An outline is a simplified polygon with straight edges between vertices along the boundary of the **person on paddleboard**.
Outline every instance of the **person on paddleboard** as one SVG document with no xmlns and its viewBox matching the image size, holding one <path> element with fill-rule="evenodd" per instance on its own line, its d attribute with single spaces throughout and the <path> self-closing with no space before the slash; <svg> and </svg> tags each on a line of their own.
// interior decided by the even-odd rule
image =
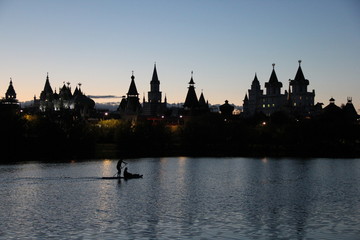
<svg viewBox="0 0 360 240">
<path fill-rule="evenodd" d="M 116 167 L 118 172 L 117 173 L 117 174 L 120 178 L 121 174 L 121 169 L 124 168 L 124 167 L 127 163 L 124 161 L 122 160 L 124 159 L 120 159 L 118 162 Z M 124 166 L 121 166 L 123 165 L 124 163 Z"/>
</svg>

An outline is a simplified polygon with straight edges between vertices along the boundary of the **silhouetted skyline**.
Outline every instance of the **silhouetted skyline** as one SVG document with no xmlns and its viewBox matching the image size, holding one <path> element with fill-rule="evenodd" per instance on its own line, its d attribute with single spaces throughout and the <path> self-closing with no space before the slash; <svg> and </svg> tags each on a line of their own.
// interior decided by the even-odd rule
<svg viewBox="0 0 360 240">
<path fill-rule="evenodd" d="M 64 81 L 71 82 L 73 88 L 81 81 L 86 95 L 107 95 L 122 96 L 127 92 L 131 70 L 135 73 L 140 99 L 146 95 L 151 78 L 153 63 L 157 63 L 162 92 L 167 96 L 169 103 L 184 102 L 190 74 L 193 70 L 198 94 L 202 88 L 210 104 L 221 104 L 226 100 L 240 106 L 252 80 L 255 72 L 261 84 L 268 81 L 272 68 L 271 64 L 276 62 L 277 76 L 282 83 L 287 84 L 288 79 L 293 79 L 297 68 L 296 61 L 302 58 L 307 77 L 311 82 L 311 88 L 316 90 L 316 102 L 327 104 L 330 97 L 336 98 L 338 104 L 345 103 L 348 96 L 352 97 L 354 105 L 358 109 L 360 105 L 360 99 L 358 95 L 360 70 L 357 65 L 360 61 L 360 4 L 356 1 L 304 1 L 298 2 L 276 1 L 267 2 L 259 1 L 183 1 L 179 2 L 159 1 L 152 2 L 144 1 L 128 2 L 108 1 L 104 2 L 94 1 L 58 2 L 34 0 L 30 1 L 1 1 L 0 6 L 1 51 L 0 92 L 5 93 L 11 76 L 20 101 L 29 101 L 42 90 L 46 71 L 51 75 L 54 90 L 58 89 Z"/>
</svg>

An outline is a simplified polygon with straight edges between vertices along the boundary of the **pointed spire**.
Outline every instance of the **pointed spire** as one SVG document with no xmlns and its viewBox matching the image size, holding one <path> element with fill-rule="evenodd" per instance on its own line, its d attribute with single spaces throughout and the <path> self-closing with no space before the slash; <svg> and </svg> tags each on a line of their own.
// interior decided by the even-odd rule
<svg viewBox="0 0 360 240">
<path fill-rule="evenodd" d="M 134 71 L 132 71 L 131 82 L 127 95 L 130 96 L 138 96 L 139 94 L 136 87 L 134 79 L 135 79 L 134 75 Z"/>
<path fill-rule="evenodd" d="M 206 105 L 206 103 L 203 93 L 203 92 L 202 90 L 199 100 L 199 105 L 201 106 Z"/>
<path fill-rule="evenodd" d="M 158 83 L 159 82 L 157 72 L 156 66 L 156 62 L 155 61 L 154 67 L 153 74 L 152 78 L 151 83 Z"/>
<path fill-rule="evenodd" d="M 197 107 L 198 107 L 199 103 L 198 99 L 196 95 L 194 84 L 195 84 L 193 80 L 193 71 L 191 71 L 191 79 L 189 83 L 188 92 L 186 97 L 185 102 L 183 106 L 186 108 L 190 108 L 191 109 Z"/>
<path fill-rule="evenodd" d="M 276 73 L 274 67 L 275 69 L 275 63 L 272 64 L 273 68 L 269 81 L 269 83 L 277 83 L 278 81 L 278 77 L 277 79 Z"/>
<path fill-rule="evenodd" d="M 304 81 L 306 80 L 303 73 L 301 66 L 301 62 L 303 61 L 299 60 L 298 63 L 299 61 L 299 66 L 295 77 L 294 80 L 297 81 Z"/>
<path fill-rule="evenodd" d="M 195 83 L 193 79 L 193 71 L 191 71 L 191 79 L 189 83 L 190 85 L 194 85 Z"/>
<path fill-rule="evenodd" d="M 47 71 L 47 75 L 45 84 L 43 92 L 44 91 L 46 93 L 52 94 L 53 92 L 53 91 L 50 84 L 49 79 L 49 74 Z"/>
<path fill-rule="evenodd" d="M 252 83 L 253 84 L 259 84 L 259 81 L 257 77 L 257 73 L 256 72 Z"/>
<path fill-rule="evenodd" d="M 10 78 L 10 81 L 9 86 L 6 92 L 5 97 L 7 99 L 16 99 L 16 93 L 13 86 L 12 82 L 12 78 Z"/>
</svg>

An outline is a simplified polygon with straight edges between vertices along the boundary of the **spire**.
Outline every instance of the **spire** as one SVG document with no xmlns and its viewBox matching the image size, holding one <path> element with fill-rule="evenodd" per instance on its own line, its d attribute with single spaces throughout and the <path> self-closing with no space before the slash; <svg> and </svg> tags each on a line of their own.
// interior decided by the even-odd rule
<svg viewBox="0 0 360 240">
<path fill-rule="evenodd" d="M 191 73 L 191 79 L 189 83 L 188 92 L 186 97 L 185 102 L 183 106 L 186 108 L 190 108 L 191 109 L 197 107 L 198 107 L 199 103 L 198 98 L 197 98 L 194 85 L 196 83 L 193 80 L 193 70 Z"/>
<path fill-rule="evenodd" d="M 303 73 L 301 66 L 301 62 L 303 61 L 299 60 L 298 63 L 299 61 L 299 66 L 295 77 L 294 80 L 297 81 L 304 81 L 306 80 Z"/>
<path fill-rule="evenodd" d="M 278 77 L 277 79 L 276 73 L 274 67 L 275 69 L 275 63 L 272 64 L 273 68 L 269 81 L 269 83 L 274 83 L 278 82 Z"/>
<path fill-rule="evenodd" d="M 53 92 L 53 91 L 50 85 L 49 78 L 49 73 L 47 72 L 46 82 L 45 83 L 44 90 L 42 90 L 46 93 L 48 93 L 52 94 Z"/>
<path fill-rule="evenodd" d="M 254 83 L 254 81 L 259 82 L 257 77 L 257 73 L 255 73 L 255 76 L 253 81 Z"/>
<path fill-rule="evenodd" d="M 8 99 L 16 99 L 16 93 L 13 86 L 12 79 L 11 77 L 10 80 L 9 86 L 5 95 L 5 98 Z"/>
<path fill-rule="evenodd" d="M 156 62 L 155 61 L 154 67 L 153 74 L 152 78 L 151 83 L 158 83 L 159 82 L 157 72 L 156 66 Z"/>
<path fill-rule="evenodd" d="M 206 105 L 206 103 L 203 93 L 203 92 L 202 90 L 199 100 L 199 105 L 202 106 Z"/>
<path fill-rule="evenodd" d="M 191 71 L 191 79 L 189 83 L 190 85 L 194 85 L 195 83 L 193 79 L 193 71 Z"/>
<path fill-rule="evenodd" d="M 255 75 L 251 85 L 252 88 L 260 88 L 260 83 L 257 77 L 257 76 L 256 72 Z"/>
<path fill-rule="evenodd" d="M 134 71 L 132 71 L 131 82 L 127 95 L 130 96 L 137 96 L 140 94 L 137 91 L 137 90 L 134 79 L 135 79 L 134 75 Z"/>
</svg>

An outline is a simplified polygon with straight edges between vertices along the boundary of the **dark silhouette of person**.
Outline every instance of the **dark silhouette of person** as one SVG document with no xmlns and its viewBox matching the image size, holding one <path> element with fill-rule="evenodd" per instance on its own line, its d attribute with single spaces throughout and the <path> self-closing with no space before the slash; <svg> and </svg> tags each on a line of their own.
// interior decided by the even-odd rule
<svg viewBox="0 0 360 240">
<path fill-rule="evenodd" d="M 123 162 L 123 159 L 120 159 L 118 162 L 116 167 L 118 172 L 117 171 L 117 176 L 119 176 L 120 178 L 121 174 L 121 169 L 127 164 L 124 160 Z M 121 165 L 124 164 L 124 166 Z"/>
<path fill-rule="evenodd" d="M 127 171 L 127 166 L 124 170 L 124 177 L 125 179 L 134 178 L 142 178 L 142 175 L 138 174 L 133 174 Z"/>
</svg>

